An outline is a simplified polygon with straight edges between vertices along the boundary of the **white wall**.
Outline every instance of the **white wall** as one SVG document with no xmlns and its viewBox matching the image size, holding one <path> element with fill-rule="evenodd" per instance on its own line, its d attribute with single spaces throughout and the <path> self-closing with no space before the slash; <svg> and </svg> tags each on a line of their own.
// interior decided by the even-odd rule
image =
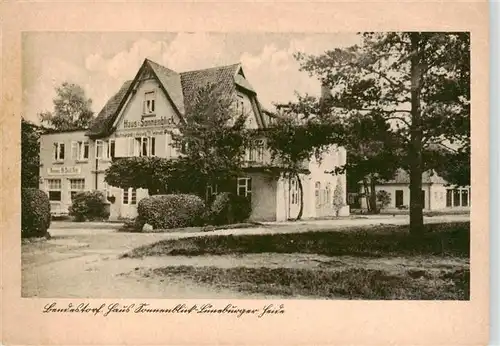
<svg viewBox="0 0 500 346">
<path fill-rule="evenodd" d="M 252 180 L 252 212 L 250 218 L 251 220 L 268 221 L 276 221 L 276 204 L 277 180 L 268 175 L 256 173 L 247 174 Z"/>
<path fill-rule="evenodd" d="M 251 129 L 257 129 L 259 123 L 252 104 L 250 97 L 246 94 L 242 92 L 235 92 L 236 102 L 243 101 L 243 105 L 244 109 L 243 110 L 245 115 L 247 115 L 246 124 L 246 128 Z"/>
<path fill-rule="evenodd" d="M 132 93 L 128 102 L 120 114 L 117 126 L 117 130 L 124 129 L 124 121 L 141 121 L 144 113 L 143 110 L 145 93 L 147 92 L 154 91 L 156 96 L 155 101 L 155 116 L 153 117 L 148 116 L 146 120 L 155 119 L 159 119 L 163 117 L 170 119 L 176 123 L 180 120 L 179 119 L 172 105 L 160 87 L 159 83 L 153 79 L 149 79 L 140 83 L 136 91 Z"/>
<path fill-rule="evenodd" d="M 332 147 L 329 151 L 324 153 L 320 163 L 313 158 L 308 165 L 310 174 L 301 174 L 300 177 L 302 183 L 304 196 L 303 199 L 304 204 L 302 218 L 310 218 L 326 216 L 335 216 L 335 211 L 333 207 L 333 197 L 335 188 L 338 183 L 342 184 L 344 195 L 344 201 L 346 201 L 347 194 L 346 179 L 345 174 L 336 176 L 331 174 L 325 173 L 325 171 L 331 171 L 336 167 L 345 164 L 346 156 L 346 152 L 344 148 L 340 148 Z M 281 178 L 278 182 L 277 187 L 276 202 L 276 213 L 278 222 L 297 217 L 300 208 L 300 204 L 291 204 L 291 199 L 289 187 L 289 180 Z M 316 204 L 316 191 L 315 184 L 319 181 L 323 191 L 329 183 L 330 188 L 329 199 L 322 205 L 318 208 Z M 349 208 L 346 204 L 339 213 L 340 217 L 349 215 Z"/>
<path fill-rule="evenodd" d="M 441 209 L 445 207 L 446 199 L 446 191 L 442 184 L 422 184 L 422 188 L 425 192 L 424 209 L 428 210 L 432 210 Z M 410 190 L 408 185 L 404 184 L 385 184 L 383 185 L 377 185 L 375 188 L 376 192 L 383 190 L 390 193 L 391 199 L 391 204 L 384 209 L 396 209 L 396 190 L 403 190 L 403 205 L 409 207 L 410 203 Z M 361 206 L 363 209 L 367 209 L 366 199 L 362 197 Z M 439 199 L 440 193 L 443 192 L 444 194 L 443 200 Z M 360 192 L 364 193 L 364 189 L 361 185 Z"/>
</svg>

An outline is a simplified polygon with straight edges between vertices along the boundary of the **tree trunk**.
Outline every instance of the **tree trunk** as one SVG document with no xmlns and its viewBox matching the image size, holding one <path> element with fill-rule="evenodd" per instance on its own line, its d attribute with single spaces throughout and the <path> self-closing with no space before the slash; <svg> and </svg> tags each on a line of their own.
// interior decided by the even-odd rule
<svg viewBox="0 0 500 346">
<path fill-rule="evenodd" d="M 370 213 L 372 211 L 371 206 L 369 189 L 368 182 L 366 178 L 363 179 L 363 183 L 365 198 L 367 210 Z"/>
<path fill-rule="evenodd" d="M 376 181 L 374 177 L 372 176 L 370 179 L 370 199 L 371 209 L 373 213 L 374 214 L 378 214 L 379 212 L 376 201 Z"/>
<path fill-rule="evenodd" d="M 300 195 L 300 199 L 299 212 L 297 216 L 296 220 L 300 220 L 303 214 L 304 199 L 303 188 L 301 180 L 298 173 L 296 175 L 298 186 L 299 193 Z"/>
<path fill-rule="evenodd" d="M 414 32 L 410 33 L 411 41 L 411 53 L 413 54 L 411 58 L 411 118 L 409 154 L 410 190 L 410 234 L 422 234 L 424 230 L 423 223 L 422 192 L 422 139 L 423 135 L 422 130 L 421 105 L 420 103 L 421 83 L 421 74 L 422 64 L 418 45 L 419 43 L 419 33 Z"/>
</svg>

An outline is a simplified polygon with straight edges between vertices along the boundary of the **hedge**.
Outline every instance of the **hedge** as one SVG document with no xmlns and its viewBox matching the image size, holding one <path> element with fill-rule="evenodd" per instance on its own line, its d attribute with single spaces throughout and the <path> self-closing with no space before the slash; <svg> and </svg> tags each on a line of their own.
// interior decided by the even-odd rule
<svg viewBox="0 0 500 346">
<path fill-rule="evenodd" d="M 205 209 L 205 205 L 202 199 L 196 195 L 182 194 L 171 194 L 167 195 L 155 195 L 141 200 L 138 204 L 138 208 L 137 227 L 142 228 L 145 223 L 150 224 L 155 229 L 167 229 L 185 227 L 199 226 L 203 224 L 203 218 Z"/>
<path fill-rule="evenodd" d="M 96 220 L 100 220 L 109 218 L 109 211 L 107 206 L 106 199 L 103 193 L 99 191 L 87 191 L 78 193 L 73 197 L 72 204 L 69 208 L 69 215 L 74 217 L 75 221 Z"/>
<path fill-rule="evenodd" d="M 50 202 L 46 193 L 38 189 L 32 188 L 22 188 L 21 195 L 21 202 L 22 206 L 21 215 L 21 227 L 22 237 L 42 237 L 47 235 L 47 231 L 50 226 L 51 219 Z"/>
<path fill-rule="evenodd" d="M 211 223 L 217 225 L 239 223 L 246 221 L 249 217 L 251 213 L 251 204 L 250 199 L 227 192 L 224 192 L 217 195 L 212 204 L 210 214 Z"/>
</svg>

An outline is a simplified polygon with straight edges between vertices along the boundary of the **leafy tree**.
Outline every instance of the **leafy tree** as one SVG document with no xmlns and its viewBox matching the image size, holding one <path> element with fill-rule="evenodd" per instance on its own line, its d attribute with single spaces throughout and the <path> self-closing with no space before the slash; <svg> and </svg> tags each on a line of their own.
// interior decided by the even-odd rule
<svg viewBox="0 0 500 346">
<path fill-rule="evenodd" d="M 161 194 L 167 192 L 167 186 L 170 182 L 174 168 L 174 162 L 170 159 L 158 157 L 128 157 L 126 158 L 115 158 L 110 166 L 105 173 L 105 180 L 107 184 L 125 189 L 130 188 L 141 188 L 148 189 L 150 194 Z"/>
<path fill-rule="evenodd" d="M 340 131 L 343 133 L 342 140 L 342 145 L 347 149 L 347 162 L 345 166 L 337 168 L 336 173 L 347 171 L 347 179 L 354 182 L 356 191 L 358 191 L 358 183 L 363 182 L 364 194 L 367 198 L 367 202 L 368 210 L 374 213 L 378 212 L 376 201 L 376 193 L 375 188 L 378 182 L 382 180 L 391 179 L 400 164 L 400 142 L 396 136 L 391 132 L 389 126 L 380 114 L 372 114 L 372 116 L 366 116 L 358 113 L 353 115 L 343 121 L 343 126 Z"/>
<path fill-rule="evenodd" d="M 173 144 L 182 154 L 175 164 L 175 185 L 187 192 L 195 193 L 201 196 L 205 196 L 205 189 L 207 185 L 219 185 L 219 191 L 227 190 L 230 183 L 239 176 L 245 164 L 245 151 L 251 140 L 251 134 L 245 129 L 245 124 L 248 114 L 237 114 L 234 105 L 234 100 L 226 95 L 219 85 L 209 84 L 198 90 L 194 101 L 186 109 L 185 121 L 179 124 L 177 131 L 172 132 Z"/>
<path fill-rule="evenodd" d="M 301 64 L 301 69 L 317 76 L 333 93 L 328 110 L 323 109 L 323 113 L 333 113 L 340 117 L 349 117 L 355 114 L 361 114 L 366 116 L 381 115 L 390 126 L 391 132 L 401 140 L 401 155 L 399 160 L 402 168 L 408 170 L 410 177 L 410 229 L 412 233 L 424 232 L 421 194 L 422 174 L 425 170 L 424 155 L 429 144 L 439 142 L 453 142 L 463 148 L 470 140 L 470 38 L 468 33 L 406 32 L 391 32 L 387 33 L 362 33 L 362 44 L 342 49 L 335 49 L 319 56 L 309 56 L 299 53 L 297 57 Z"/>
<path fill-rule="evenodd" d="M 56 96 L 53 100 L 54 108 L 53 112 L 46 111 L 38 114 L 42 124 L 44 124 L 48 127 L 60 130 L 87 129 L 94 118 L 94 114 L 91 108 L 92 104 L 92 100 L 86 97 L 84 89 L 80 86 L 72 83 L 64 82 L 62 85 L 56 88 Z"/>
<path fill-rule="evenodd" d="M 428 155 L 432 157 L 428 160 L 433 162 L 432 167 L 436 172 L 451 184 L 459 186 L 470 186 L 470 164 L 471 152 L 470 141 L 463 146 L 457 149 L 447 148 L 434 149 L 434 151 L 429 151 Z"/>
<path fill-rule="evenodd" d="M 41 127 L 34 124 L 33 123 L 22 118 L 21 121 L 21 186 L 24 188 L 39 188 L 39 173 L 40 165 L 39 161 L 40 139 L 40 135 L 42 131 Z"/>
</svg>

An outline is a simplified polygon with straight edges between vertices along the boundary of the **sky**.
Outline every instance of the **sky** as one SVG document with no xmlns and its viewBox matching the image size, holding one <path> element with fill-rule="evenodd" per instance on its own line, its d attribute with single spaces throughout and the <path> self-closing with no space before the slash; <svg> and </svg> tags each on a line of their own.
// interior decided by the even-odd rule
<svg viewBox="0 0 500 346">
<path fill-rule="evenodd" d="M 110 97 L 117 92 L 123 82 L 134 77 L 146 57 L 178 72 L 212 67 L 240 62 L 247 78 L 256 91 L 259 99 L 264 106 L 271 109 L 273 103 L 287 102 L 296 99 L 295 93 L 316 95 L 320 95 L 320 84 L 318 80 L 299 70 L 299 65 L 293 56 L 296 51 L 316 55 L 338 47 L 345 47 L 358 43 L 360 38 L 353 33 L 323 34 L 215 33 L 196 32 L 192 33 L 136 32 L 103 33 L 53 32 L 32 32 L 23 34 L 23 117 L 38 123 L 38 113 L 53 110 L 52 100 L 55 95 L 55 88 L 64 82 L 76 83 L 83 87 L 88 97 L 92 99 L 92 109 L 97 114 Z"/>
</svg>

